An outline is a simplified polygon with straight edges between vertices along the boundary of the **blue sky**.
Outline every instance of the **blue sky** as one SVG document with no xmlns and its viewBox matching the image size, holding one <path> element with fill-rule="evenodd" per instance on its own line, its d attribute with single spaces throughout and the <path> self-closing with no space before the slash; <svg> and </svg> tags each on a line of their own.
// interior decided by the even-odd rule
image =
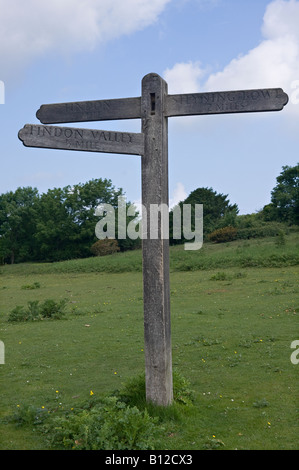
<svg viewBox="0 0 299 470">
<path fill-rule="evenodd" d="M 93 178 L 109 178 L 117 188 L 122 187 L 129 201 L 141 201 L 141 157 L 30 148 L 25 148 L 16 136 L 25 123 L 39 123 L 35 115 L 41 104 L 85 100 L 108 99 L 141 96 L 141 78 L 151 72 L 159 73 L 167 82 L 169 93 L 179 93 L 281 87 L 289 94 L 290 101 L 282 112 L 169 118 L 169 193 L 171 204 L 181 200 L 197 187 L 211 187 L 219 193 L 227 194 L 230 202 L 238 204 L 241 214 L 255 212 L 270 202 L 272 190 L 283 165 L 295 165 L 299 160 L 299 0 L 52 0 L 48 2 L 44 0 L 0 0 L 0 79 L 5 83 L 5 103 L 0 105 L 0 154 L 1 158 L 0 193 L 26 186 L 37 187 L 41 193 L 51 188 L 83 183 Z M 140 132 L 141 126 L 140 120 L 85 123 L 71 126 Z"/>
</svg>

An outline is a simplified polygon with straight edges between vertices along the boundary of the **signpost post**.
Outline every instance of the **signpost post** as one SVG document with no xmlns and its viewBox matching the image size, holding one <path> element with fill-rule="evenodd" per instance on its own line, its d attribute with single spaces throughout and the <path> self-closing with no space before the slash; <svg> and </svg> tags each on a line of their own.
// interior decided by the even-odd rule
<svg viewBox="0 0 299 470">
<path fill-rule="evenodd" d="M 158 74 L 149 74 L 142 79 L 142 97 L 42 105 L 37 114 L 37 118 L 44 124 L 48 124 L 142 118 L 142 133 L 132 133 L 54 126 L 27 124 L 19 132 L 19 137 L 25 146 L 69 150 L 140 155 L 142 166 L 142 205 L 145 209 L 146 218 L 143 219 L 143 284 L 146 396 L 147 400 L 159 405 L 168 406 L 173 400 L 170 312 L 169 263 L 169 241 L 164 232 L 163 211 L 154 235 L 151 229 L 150 210 L 151 206 L 159 207 L 168 206 L 168 117 L 181 116 L 272 111 L 281 111 L 288 101 L 288 96 L 279 88 L 172 95 L 168 95 L 167 84 Z"/>
</svg>

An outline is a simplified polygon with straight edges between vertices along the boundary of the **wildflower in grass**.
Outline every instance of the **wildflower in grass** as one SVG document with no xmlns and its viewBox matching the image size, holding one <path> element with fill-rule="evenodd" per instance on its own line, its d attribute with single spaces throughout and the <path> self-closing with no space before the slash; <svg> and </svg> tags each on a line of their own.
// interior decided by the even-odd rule
<svg viewBox="0 0 299 470">
<path fill-rule="evenodd" d="M 91 389 L 90 392 L 90 396 L 94 395 L 94 393 Z"/>
</svg>

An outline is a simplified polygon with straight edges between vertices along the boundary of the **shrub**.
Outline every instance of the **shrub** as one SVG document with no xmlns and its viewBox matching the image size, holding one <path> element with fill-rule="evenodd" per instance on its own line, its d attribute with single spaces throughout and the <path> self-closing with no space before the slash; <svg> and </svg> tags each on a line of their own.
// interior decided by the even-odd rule
<svg viewBox="0 0 299 470">
<path fill-rule="evenodd" d="M 13 322 L 18 322 L 27 321 L 28 319 L 27 314 L 26 316 L 25 308 L 22 306 L 17 306 L 10 312 L 9 316 L 8 321 Z"/>
<path fill-rule="evenodd" d="M 66 300 L 62 300 L 58 302 L 54 300 L 50 299 L 46 299 L 41 305 L 38 301 L 28 301 L 27 308 L 23 306 L 17 306 L 10 312 L 9 316 L 8 321 L 13 322 L 20 322 L 33 321 L 40 320 L 48 318 L 55 319 L 60 319 L 65 313 Z"/>
<path fill-rule="evenodd" d="M 103 256 L 112 254 L 117 252 L 120 251 L 117 240 L 113 239 L 105 238 L 107 239 L 99 240 L 92 245 L 90 249 L 91 249 L 92 254 L 96 256 Z"/>
<path fill-rule="evenodd" d="M 194 398 L 194 393 L 190 388 L 190 382 L 175 370 L 173 376 L 174 388 L 174 402 L 172 406 L 162 407 L 147 403 L 145 397 L 145 378 L 144 374 L 129 379 L 120 390 L 115 391 L 111 395 L 97 398 L 91 398 L 80 406 L 66 411 L 60 410 L 38 409 L 32 406 L 19 405 L 12 419 L 19 426 L 29 426 L 40 424 L 38 428 L 45 436 L 51 449 L 83 450 L 153 450 L 159 448 L 161 438 L 165 433 L 168 421 L 181 420 L 180 410 L 193 404 Z"/>
<path fill-rule="evenodd" d="M 65 299 L 58 302 L 52 299 L 46 299 L 40 307 L 41 314 L 42 318 L 47 318 L 58 319 L 62 318 L 65 314 L 66 301 Z"/>
<path fill-rule="evenodd" d="M 38 307 L 39 302 L 37 301 L 29 301 L 26 308 L 23 306 L 17 306 L 11 311 L 9 316 L 8 321 L 13 322 L 18 322 L 33 321 L 41 319 L 40 314 L 39 305 Z"/>
<path fill-rule="evenodd" d="M 224 272 L 217 272 L 217 273 L 211 276 L 210 280 L 221 281 L 228 280 L 229 278 L 229 276 Z"/>
<path fill-rule="evenodd" d="M 27 284 L 22 286 L 21 289 L 26 290 L 31 290 L 40 288 L 40 284 L 39 282 L 35 282 L 32 284 Z"/>
<path fill-rule="evenodd" d="M 281 230 L 280 230 L 277 235 L 277 237 L 275 241 L 276 246 L 284 246 L 286 244 L 285 233 Z"/>
<path fill-rule="evenodd" d="M 145 408 L 149 405 L 146 401 L 146 397 L 145 374 L 143 373 L 128 380 L 123 386 L 119 393 L 119 397 L 123 401 L 131 406 L 136 406 L 139 408 Z M 194 400 L 194 393 L 192 389 L 189 381 L 176 370 L 174 368 L 173 373 L 173 389 L 174 401 L 181 404 L 186 405 L 191 405 Z"/>
<path fill-rule="evenodd" d="M 45 408 L 41 408 L 30 405 L 23 404 L 21 405 L 17 405 L 16 411 L 10 419 L 10 421 L 14 422 L 18 428 L 19 427 L 28 425 L 30 426 L 34 425 L 39 425 L 45 422 L 48 416 L 48 410 Z"/>
<path fill-rule="evenodd" d="M 228 242 L 236 239 L 237 237 L 237 230 L 235 227 L 227 226 L 228 227 L 221 228 L 214 231 L 208 235 L 209 240 L 213 242 L 218 243 Z"/>
<path fill-rule="evenodd" d="M 156 425 L 158 420 L 149 416 L 147 410 L 141 411 L 136 407 L 130 407 L 115 397 L 107 397 L 100 402 L 94 405 L 91 410 L 82 410 L 78 413 L 75 412 L 66 418 L 62 417 L 55 418 L 47 424 L 46 432 L 50 438 L 51 447 L 81 450 L 154 450 L 154 438 L 157 431 Z"/>
<path fill-rule="evenodd" d="M 193 404 L 195 397 L 194 391 L 191 389 L 191 385 L 188 379 L 181 375 L 178 371 L 174 370 L 173 373 L 173 387 L 174 399 L 177 403 L 181 403 L 181 404 L 190 406 Z"/>
<path fill-rule="evenodd" d="M 269 223 L 257 224 L 242 228 L 238 226 L 237 237 L 239 239 L 261 238 L 266 237 L 277 236 L 281 232 L 285 232 L 283 224 L 276 223 L 272 222 L 267 222 Z"/>
</svg>

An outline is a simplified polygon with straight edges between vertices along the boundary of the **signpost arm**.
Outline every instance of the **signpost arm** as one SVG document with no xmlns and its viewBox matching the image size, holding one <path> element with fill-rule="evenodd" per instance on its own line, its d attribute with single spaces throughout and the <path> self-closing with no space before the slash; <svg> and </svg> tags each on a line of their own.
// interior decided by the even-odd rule
<svg viewBox="0 0 299 470">
<path fill-rule="evenodd" d="M 169 275 L 169 242 L 168 235 L 163 232 L 163 222 L 168 223 L 168 123 L 164 113 L 165 102 L 167 94 L 167 84 L 161 77 L 155 74 L 149 74 L 142 80 L 142 97 L 141 101 L 142 123 L 142 130 L 144 134 L 144 154 L 142 158 L 142 204 L 145 211 L 143 215 L 143 277 L 145 358 L 146 380 L 146 400 L 164 406 L 171 404 L 173 397 L 171 336 L 170 327 L 170 298 Z M 159 223 L 156 228 L 151 212 L 152 208 L 160 208 L 162 212 L 159 217 Z M 165 210 L 163 214 L 163 204 Z"/>
</svg>

